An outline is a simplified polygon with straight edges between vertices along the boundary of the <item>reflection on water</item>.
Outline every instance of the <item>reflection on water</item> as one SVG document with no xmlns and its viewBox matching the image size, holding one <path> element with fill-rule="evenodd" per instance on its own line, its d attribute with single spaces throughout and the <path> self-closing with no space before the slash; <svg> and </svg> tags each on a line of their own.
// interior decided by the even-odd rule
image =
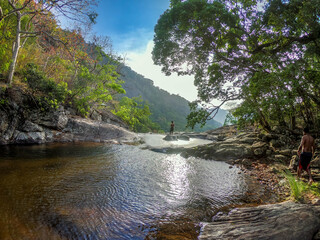
<svg viewBox="0 0 320 240">
<path fill-rule="evenodd" d="M 178 155 L 167 155 L 146 150 L 134 146 L 120 145 L 80 144 L 55 144 L 47 145 L 20 147 L 2 147 L 0 161 L 0 239 L 170 239 L 196 239 L 199 229 L 199 222 L 209 220 L 213 213 L 218 209 L 237 202 L 246 190 L 246 186 L 242 175 L 237 174 L 237 168 L 229 169 L 228 165 L 224 163 L 192 158 L 185 159 Z"/>
</svg>

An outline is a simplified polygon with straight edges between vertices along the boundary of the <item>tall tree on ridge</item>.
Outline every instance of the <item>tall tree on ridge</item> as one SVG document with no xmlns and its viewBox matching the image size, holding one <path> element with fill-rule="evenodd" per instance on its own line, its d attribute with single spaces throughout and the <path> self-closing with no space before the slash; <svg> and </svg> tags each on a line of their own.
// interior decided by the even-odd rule
<svg viewBox="0 0 320 240">
<path fill-rule="evenodd" d="M 53 19 L 53 13 L 70 19 L 75 21 L 79 21 L 89 23 L 93 23 L 97 15 L 96 13 L 92 11 L 92 6 L 96 5 L 96 0 L 91 1 L 87 0 L 1 0 L 1 2 L 7 1 L 8 7 L 5 12 L 0 5 L 0 23 L 10 17 L 15 16 L 16 20 L 15 35 L 15 39 L 12 45 L 12 54 L 7 81 L 10 86 L 13 80 L 13 76 L 15 71 L 17 59 L 21 45 L 21 39 L 25 40 L 29 37 L 35 37 L 42 34 L 50 36 L 50 31 L 47 31 L 46 27 L 51 27 L 46 25 L 46 22 Z M 26 23 L 23 26 L 22 23 Z"/>
</svg>

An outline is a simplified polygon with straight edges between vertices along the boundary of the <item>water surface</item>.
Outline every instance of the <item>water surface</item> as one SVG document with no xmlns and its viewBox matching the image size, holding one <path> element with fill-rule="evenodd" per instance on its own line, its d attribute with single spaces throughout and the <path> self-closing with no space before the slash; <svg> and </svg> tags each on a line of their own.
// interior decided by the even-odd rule
<svg viewBox="0 0 320 240">
<path fill-rule="evenodd" d="M 119 145 L 87 144 L 56 144 L 31 146 L 1 147 L 0 168 L 0 239 L 185 239 L 195 239 L 199 233 L 199 222 L 204 221 L 209 221 L 213 214 L 220 209 L 231 204 L 237 204 L 246 192 L 247 186 L 244 178 L 237 168 L 230 168 L 226 163 L 193 158 L 184 158 L 177 154 L 170 155 L 144 150 L 137 146 Z"/>
</svg>

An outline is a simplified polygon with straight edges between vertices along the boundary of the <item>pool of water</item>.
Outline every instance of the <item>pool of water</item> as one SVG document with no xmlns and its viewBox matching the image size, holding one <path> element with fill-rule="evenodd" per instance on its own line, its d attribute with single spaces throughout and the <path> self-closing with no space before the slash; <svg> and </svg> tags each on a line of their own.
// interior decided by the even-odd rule
<svg viewBox="0 0 320 240">
<path fill-rule="evenodd" d="M 0 239 L 186 239 L 196 239 L 199 234 L 200 222 L 210 220 L 214 213 L 226 206 L 237 204 L 247 191 L 247 186 L 245 178 L 236 167 L 230 169 L 228 164 L 222 162 L 210 161 L 197 158 L 184 158 L 177 154 L 169 155 L 142 149 L 138 146 L 92 144 L 94 143 L 23 146 L 0 147 Z"/>
</svg>

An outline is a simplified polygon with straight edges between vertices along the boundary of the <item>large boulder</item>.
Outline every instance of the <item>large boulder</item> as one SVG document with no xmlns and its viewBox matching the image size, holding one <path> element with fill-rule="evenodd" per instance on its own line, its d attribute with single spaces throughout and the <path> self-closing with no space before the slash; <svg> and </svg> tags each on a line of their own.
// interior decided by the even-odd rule
<svg viewBox="0 0 320 240">
<path fill-rule="evenodd" d="M 15 143 L 20 144 L 36 144 L 45 143 L 46 141 L 46 136 L 45 132 L 31 132 L 25 133 L 27 132 L 22 132 L 16 131 L 15 134 Z"/>
<path fill-rule="evenodd" d="M 78 118 L 69 118 L 68 122 L 65 129 L 62 131 L 67 134 L 72 134 L 74 141 L 88 141 L 103 142 L 113 140 L 124 141 L 128 141 L 130 142 L 138 140 L 138 138 L 136 134 L 128 130 L 121 127 L 110 124 L 77 117 Z"/>
<path fill-rule="evenodd" d="M 117 117 L 110 112 L 106 111 L 94 111 L 91 117 L 96 119 L 96 121 L 79 117 L 72 117 L 71 114 L 72 109 L 65 110 L 62 105 L 57 109 L 52 109 L 45 111 L 39 108 L 36 101 L 28 93 L 24 92 L 22 88 L 16 87 L 11 87 L 4 91 L 0 91 L 0 98 L 6 100 L 0 106 L 0 145 L 13 144 L 31 144 L 51 142 L 91 141 L 98 142 L 134 142 L 138 140 L 136 135 L 125 128 L 125 124 Z"/>
<path fill-rule="evenodd" d="M 66 126 L 68 122 L 68 117 L 66 112 L 65 112 L 63 107 L 61 107 L 57 110 L 52 110 L 47 112 L 39 111 L 35 111 L 30 114 L 30 121 L 41 126 L 51 129 L 56 130 L 61 130 L 66 127 Z"/>
<path fill-rule="evenodd" d="M 313 206 L 291 202 L 284 202 L 284 203 L 269 205 L 264 205 L 256 207 L 250 207 L 234 209 L 228 215 L 218 214 L 213 218 L 213 222 L 208 223 L 204 223 L 204 226 L 199 237 L 200 240 L 237 239 L 266 239 L 281 240 L 285 239 L 296 240 L 311 240 L 318 232 L 320 228 L 320 206 Z"/>
<path fill-rule="evenodd" d="M 260 157 L 265 155 L 267 150 L 268 150 L 269 147 L 267 143 L 259 141 L 258 141 L 254 143 L 251 147 L 252 150 L 254 155 Z"/>
<path fill-rule="evenodd" d="M 163 139 L 163 140 L 168 141 L 177 141 L 178 140 L 178 136 L 174 135 L 166 135 Z"/>
</svg>

